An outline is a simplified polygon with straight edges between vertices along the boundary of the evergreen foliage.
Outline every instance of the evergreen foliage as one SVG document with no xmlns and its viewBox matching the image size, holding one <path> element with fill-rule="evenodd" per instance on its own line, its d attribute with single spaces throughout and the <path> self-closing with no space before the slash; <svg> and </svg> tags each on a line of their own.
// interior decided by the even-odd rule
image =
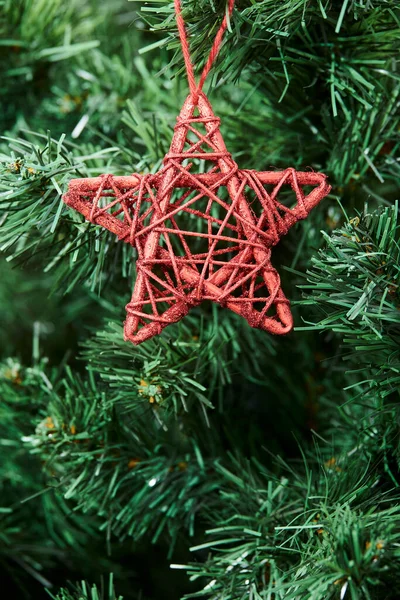
<svg viewBox="0 0 400 600">
<path fill-rule="evenodd" d="M 328 173 L 333 192 L 274 249 L 273 259 L 292 304 L 297 328 L 287 337 L 278 339 L 251 328 L 232 312 L 205 303 L 160 336 L 135 347 L 123 341 L 122 323 L 135 272 L 133 250 L 65 206 L 61 199 L 71 178 L 158 170 L 171 139 L 174 122 L 187 91 L 172 1 L 82 0 L 2 0 L 0 15 L 0 100 L 0 300 L 2 323 L 0 334 L 0 540 L 0 569 L 15 598 L 67 600 L 161 600 L 202 597 L 211 600 L 397 600 L 400 595 L 400 447 L 399 443 L 400 325 L 398 188 L 400 135 L 399 80 L 400 11 L 390 0 L 351 2 L 347 0 L 238 0 L 207 89 L 229 150 L 242 168 L 311 168 Z M 182 0 L 195 62 L 201 68 L 225 9 L 225 0 Z"/>
<path fill-rule="evenodd" d="M 79 586 L 75 586 L 71 589 L 62 588 L 56 597 L 52 595 L 53 600 L 123 600 L 123 596 L 116 596 L 112 576 L 110 576 L 108 586 L 101 586 L 100 590 L 96 585 L 90 586 L 87 582 L 82 582 Z"/>
</svg>

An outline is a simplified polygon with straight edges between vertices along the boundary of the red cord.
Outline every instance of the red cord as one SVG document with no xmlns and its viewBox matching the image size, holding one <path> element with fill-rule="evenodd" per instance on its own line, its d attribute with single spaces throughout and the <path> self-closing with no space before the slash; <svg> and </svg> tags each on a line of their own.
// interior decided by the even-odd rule
<svg viewBox="0 0 400 600">
<path fill-rule="evenodd" d="M 214 41 L 207 61 L 202 73 L 198 85 L 196 82 L 194 72 L 194 66 L 191 59 L 185 24 L 182 14 L 180 0 L 175 0 L 175 8 L 177 24 L 185 63 L 190 90 L 192 97 L 195 102 L 204 85 L 204 83 L 219 52 L 223 36 L 228 24 L 228 15 L 230 17 L 233 11 L 235 0 L 229 0 L 228 5 L 228 14 L 225 15 L 221 25 L 217 33 Z"/>
</svg>

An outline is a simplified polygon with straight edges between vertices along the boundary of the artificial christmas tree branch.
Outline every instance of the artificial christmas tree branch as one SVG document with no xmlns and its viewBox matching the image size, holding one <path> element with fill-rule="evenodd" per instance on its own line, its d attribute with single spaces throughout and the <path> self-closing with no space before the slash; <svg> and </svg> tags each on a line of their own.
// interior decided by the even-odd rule
<svg viewBox="0 0 400 600">
<path fill-rule="evenodd" d="M 391 3 L 238 1 L 205 90 L 222 122 L 221 131 L 235 161 L 245 168 L 274 172 L 292 165 L 298 172 L 327 172 L 333 193 L 301 224 L 292 228 L 275 251 L 275 263 L 292 303 L 298 328 L 284 340 L 251 328 L 235 314 L 206 302 L 160 336 L 135 347 L 123 341 L 121 324 L 133 277 L 134 251 L 60 203 L 71 179 L 157 172 L 172 138 L 177 108 L 187 95 L 172 2 L 85 1 L 5 2 L 0 18 L 3 44 L 0 48 L 2 115 L 0 147 L 0 299 L 2 322 L 0 333 L 0 409 L 1 576 L 13 596 L 39 600 L 49 597 L 44 587 L 63 600 L 116 600 L 177 600 L 193 594 L 215 600 L 254 598 L 333 600 L 397 600 L 400 581 L 398 546 L 399 433 L 398 386 L 398 215 L 399 83 L 397 59 L 400 21 Z M 193 56 L 201 71 L 226 9 L 225 1 L 181 0 Z M 93 583 L 67 589 L 67 582 L 88 579 Z M 114 572 L 117 593 L 107 579 Z"/>
</svg>

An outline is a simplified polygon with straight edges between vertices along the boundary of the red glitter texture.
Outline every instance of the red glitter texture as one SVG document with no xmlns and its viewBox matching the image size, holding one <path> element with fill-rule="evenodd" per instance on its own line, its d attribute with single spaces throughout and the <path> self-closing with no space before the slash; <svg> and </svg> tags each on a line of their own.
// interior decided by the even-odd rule
<svg viewBox="0 0 400 600">
<path fill-rule="evenodd" d="M 252 170 L 240 170 L 225 146 L 220 130 L 220 123 L 200 85 L 194 89 L 192 77 L 191 91 L 178 118 L 170 150 L 163 160 L 164 165 L 160 173 L 119 177 L 109 175 L 93 178 L 72 180 L 64 200 L 68 205 L 82 213 L 91 222 L 105 227 L 137 250 L 137 276 L 131 300 L 126 307 L 127 315 L 124 330 L 125 339 L 138 344 L 161 332 L 164 327 L 180 320 L 193 307 L 206 300 L 212 300 L 245 318 L 251 326 L 279 335 L 289 332 L 293 325 L 289 302 L 282 291 L 279 275 L 271 263 L 271 249 L 298 220 L 306 218 L 309 212 L 331 191 L 324 174 L 309 172 L 300 172 L 290 169 L 280 172 L 259 172 Z M 176 2 L 178 23 L 181 18 L 179 2 Z M 184 32 L 181 22 L 181 40 Z M 305 192 L 304 186 L 313 187 Z M 223 22 L 220 32 L 226 27 Z"/>
</svg>

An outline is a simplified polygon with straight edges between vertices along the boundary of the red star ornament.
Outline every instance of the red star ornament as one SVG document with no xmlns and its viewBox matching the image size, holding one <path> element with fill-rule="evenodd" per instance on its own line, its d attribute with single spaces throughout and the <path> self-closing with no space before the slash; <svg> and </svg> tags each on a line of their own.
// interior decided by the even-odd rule
<svg viewBox="0 0 400 600">
<path fill-rule="evenodd" d="M 165 166 L 156 174 L 136 174 L 126 177 L 103 176 L 94 178 L 72 180 L 63 201 L 83 214 L 91 222 L 103 226 L 137 249 L 136 267 L 137 275 L 131 300 L 126 307 L 127 317 L 124 326 L 124 339 L 139 344 L 161 332 L 165 327 L 182 319 L 191 308 L 206 300 L 212 300 L 245 318 L 251 326 L 279 335 L 288 333 L 294 327 L 289 302 L 282 291 L 279 274 L 271 264 L 271 249 L 298 220 L 306 218 L 309 212 L 331 191 L 324 174 L 311 172 L 298 172 L 291 168 L 280 172 L 258 172 L 254 170 L 240 170 L 225 146 L 220 130 L 220 119 L 216 117 L 206 96 L 201 91 L 196 99 L 191 93 L 186 100 L 178 118 L 170 149 L 163 162 Z M 294 192 L 294 203 L 289 207 L 277 198 L 285 189 Z M 304 186 L 313 186 L 312 190 L 305 193 Z"/>
</svg>

